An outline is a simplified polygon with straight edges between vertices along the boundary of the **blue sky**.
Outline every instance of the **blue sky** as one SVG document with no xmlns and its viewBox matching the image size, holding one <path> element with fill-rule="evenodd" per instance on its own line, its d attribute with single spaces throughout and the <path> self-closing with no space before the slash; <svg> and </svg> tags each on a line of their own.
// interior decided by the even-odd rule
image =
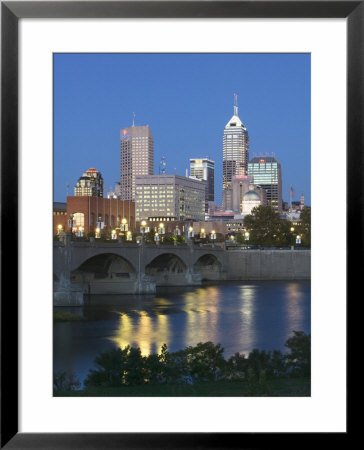
<svg viewBox="0 0 364 450">
<path fill-rule="evenodd" d="M 215 201 L 221 205 L 222 193 L 222 139 L 224 128 L 233 114 L 233 94 L 238 93 L 239 116 L 247 128 L 250 139 L 250 156 L 273 153 L 282 164 L 283 200 L 288 201 L 290 185 L 294 187 L 294 200 L 299 200 L 302 191 L 307 205 L 311 202 L 310 184 L 311 180 L 310 166 L 311 118 L 310 54 L 54 54 L 54 201 L 65 201 L 68 190 L 70 196 L 78 179 L 88 168 L 93 167 L 101 171 L 107 191 L 120 177 L 120 129 L 130 126 L 135 112 L 135 125 L 149 125 L 154 138 L 154 151 L 155 173 L 159 172 L 160 158 L 165 155 L 167 164 L 166 173 L 184 174 L 191 158 L 208 156 L 215 161 Z"/>
</svg>

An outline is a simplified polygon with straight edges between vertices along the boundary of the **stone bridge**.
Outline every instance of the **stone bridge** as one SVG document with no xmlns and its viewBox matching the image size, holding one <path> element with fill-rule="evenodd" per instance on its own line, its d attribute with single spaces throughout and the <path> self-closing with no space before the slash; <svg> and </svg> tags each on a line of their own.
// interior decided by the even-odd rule
<svg viewBox="0 0 364 450">
<path fill-rule="evenodd" d="M 271 249 L 261 250 L 227 250 L 217 244 L 200 246 L 192 245 L 153 245 L 115 242 L 114 241 L 104 242 L 96 240 L 92 242 L 72 241 L 69 234 L 63 234 L 61 242 L 55 242 L 53 250 L 54 272 L 54 305 L 75 305 L 83 303 L 84 294 L 154 294 L 158 286 L 187 286 L 200 285 L 203 280 L 242 280 L 246 281 L 257 280 L 309 280 L 311 269 L 311 250 L 275 250 Z"/>
<path fill-rule="evenodd" d="M 117 241 L 101 242 L 96 240 L 92 242 L 72 241 L 69 234 L 65 234 L 60 242 L 55 242 L 53 255 L 54 267 L 54 295 L 55 303 L 82 303 L 83 294 L 136 294 L 155 293 L 157 286 L 175 286 L 200 285 L 202 280 L 226 280 L 225 251 L 220 246 L 214 245 L 199 247 L 191 245 L 166 245 L 122 243 Z"/>
</svg>

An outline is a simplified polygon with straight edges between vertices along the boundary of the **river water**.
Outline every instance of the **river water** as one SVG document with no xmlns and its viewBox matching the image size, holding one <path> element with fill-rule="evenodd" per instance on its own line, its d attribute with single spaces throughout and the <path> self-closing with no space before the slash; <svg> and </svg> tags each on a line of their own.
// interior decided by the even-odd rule
<svg viewBox="0 0 364 450">
<path fill-rule="evenodd" d="M 285 342 L 293 334 L 293 330 L 310 333 L 310 281 L 268 281 L 266 282 L 234 282 L 206 285 L 195 288 L 172 288 L 161 290 L 154 296 L 113 295 L 101 296 L 90 296 L 89 305 L 81 307 L 56 307 L 55 311 L 68 312 L 80 316 L 84 320 L 54 323 L 54 367 L 55 371 L 74 372 L 81 382 L 85 379 L 97 354 L 114 346 L 124 347 L 128 345 L 139 347 L 144 355 L 161 351 L 160 347 L 165 343 L 170 351 L 176 351 L 201 342 L 211 341 L 216 344 L 220 343 L 224 349 L 224 357 L 228 358 L 236 352 L 248 354 L 253 349 L 286 351 Z"/>
</svg>

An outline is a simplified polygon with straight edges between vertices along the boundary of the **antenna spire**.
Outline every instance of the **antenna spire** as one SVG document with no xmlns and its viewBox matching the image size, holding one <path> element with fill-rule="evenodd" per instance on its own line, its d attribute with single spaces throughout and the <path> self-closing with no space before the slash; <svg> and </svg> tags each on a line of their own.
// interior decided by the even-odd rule
<svg viewBox="0 0 364 450">
<path fill-rule="evenodd" d="M 133 112 L 133 120 L 132 125 L 134 128 L 135 124 L 135 112 Z"/>
<path fill-rule="evenodd" d="M 235 92 L 234 95 L 234 115 L 238 116 L 238 96 Z"/>
</svg>

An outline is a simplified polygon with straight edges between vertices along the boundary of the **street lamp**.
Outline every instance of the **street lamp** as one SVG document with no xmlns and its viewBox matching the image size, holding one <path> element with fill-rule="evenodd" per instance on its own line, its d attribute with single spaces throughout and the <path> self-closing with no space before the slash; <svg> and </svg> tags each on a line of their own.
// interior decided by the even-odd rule
<svg viewBox="0 0 364 450">
<path fill-rule="evenodd" d="M 188 229 L 188 239 L 192 239 L 194 236 L 193 228 L 191 225 Z"/>
<path fill-rule="evenodd" d="M 111 238 L 112 240 L 116 240 L 117 238 L 117 234 L 115 229 L 114 228 L 111 232 Z"/>
<path fill-rule="evenodd" d="M 126 240 L 128 241 L 132 241 L 132 235 L 131 231 L 127 231 L 126 236 Z"/>
<path fill-rule="evenodd" d="M 128 227 L 127 220 L 126 218 L 123 218 L 121 222 L 122 230 L 124 232 L 126 231 Z"/>
<path fill-rule="evenodd" d="M 294 230 L 295 230 L 293 226 L 290 228 L 291 234 L 292 232 L 291 241 L 291 250 L 295 249 L 294 248 L 294 234 L 293 236 Z"/>
<path fill-rule="evenodd" d="M 161 235 L 165 234 L 165 232 L 164 223 L 160 223 L 159 226 L 158 230 L 159 234 L 163 234 Z"/>
<path fill-rule="evenodd" d="M 142 234 L 143 235 L 144 235 L 147 222 L 144 220 L 142 220 L 141 223 L 140 231 Z"/>
<path fill-rule="evenodd" d="M 160 238 L 158 232 L 156 232 L 154 236 L 154 240 L 156 244 L 160 244 L 159 243 Z"/>
<path fill-rule="evenodd" d="M 301 244 L 301 237 L 302 236 L 298 235 L 296 237 L 296 244 Z"/>
<path fill-rule="evenodd" d="M 100 232 L 101 231 L 99 227 L 98 226 L 95 230 L 95 238 L 100 238 L 101 235 Z"/>
<path fill-rule="evenodd" d="M 80 226 L 78 228 L 77 236 L 79 237 L 83 237 L 83 228 L 84 227 Z"/>
<path fill-rule="evenodd" d="M 206 237 L 205 230 L 206 229 L 202 228 L 200 230 L 200 238 L 205 238 Z"/>
<path fill-rule="evenodd" d="M 71 231 L 72 234 L 73 230 L 73 221 L 74 215 L 72 214 L 70 214 L 70 219 L 68 221 L 68 226 L 70 227 Z"/>
<path fill-rule="evenodd" d="M 211 233 L 210 237 L 212 241 L 213 239 L 213 242 L 216 238 L 216 234 L 215 230 L 212 230 Z"/>
<path fill-rule="evenodd" d="M 247 230 L 244 235 L 244 237 L 245 241 L 249 241 L 249 233 Z"/>
<path fill-rule="evenodd" d="M 59 233 L 63 231 L 63 227 L 60 223 L 57 227 L 57 235 L 61 234 Z"/>
</svg>

